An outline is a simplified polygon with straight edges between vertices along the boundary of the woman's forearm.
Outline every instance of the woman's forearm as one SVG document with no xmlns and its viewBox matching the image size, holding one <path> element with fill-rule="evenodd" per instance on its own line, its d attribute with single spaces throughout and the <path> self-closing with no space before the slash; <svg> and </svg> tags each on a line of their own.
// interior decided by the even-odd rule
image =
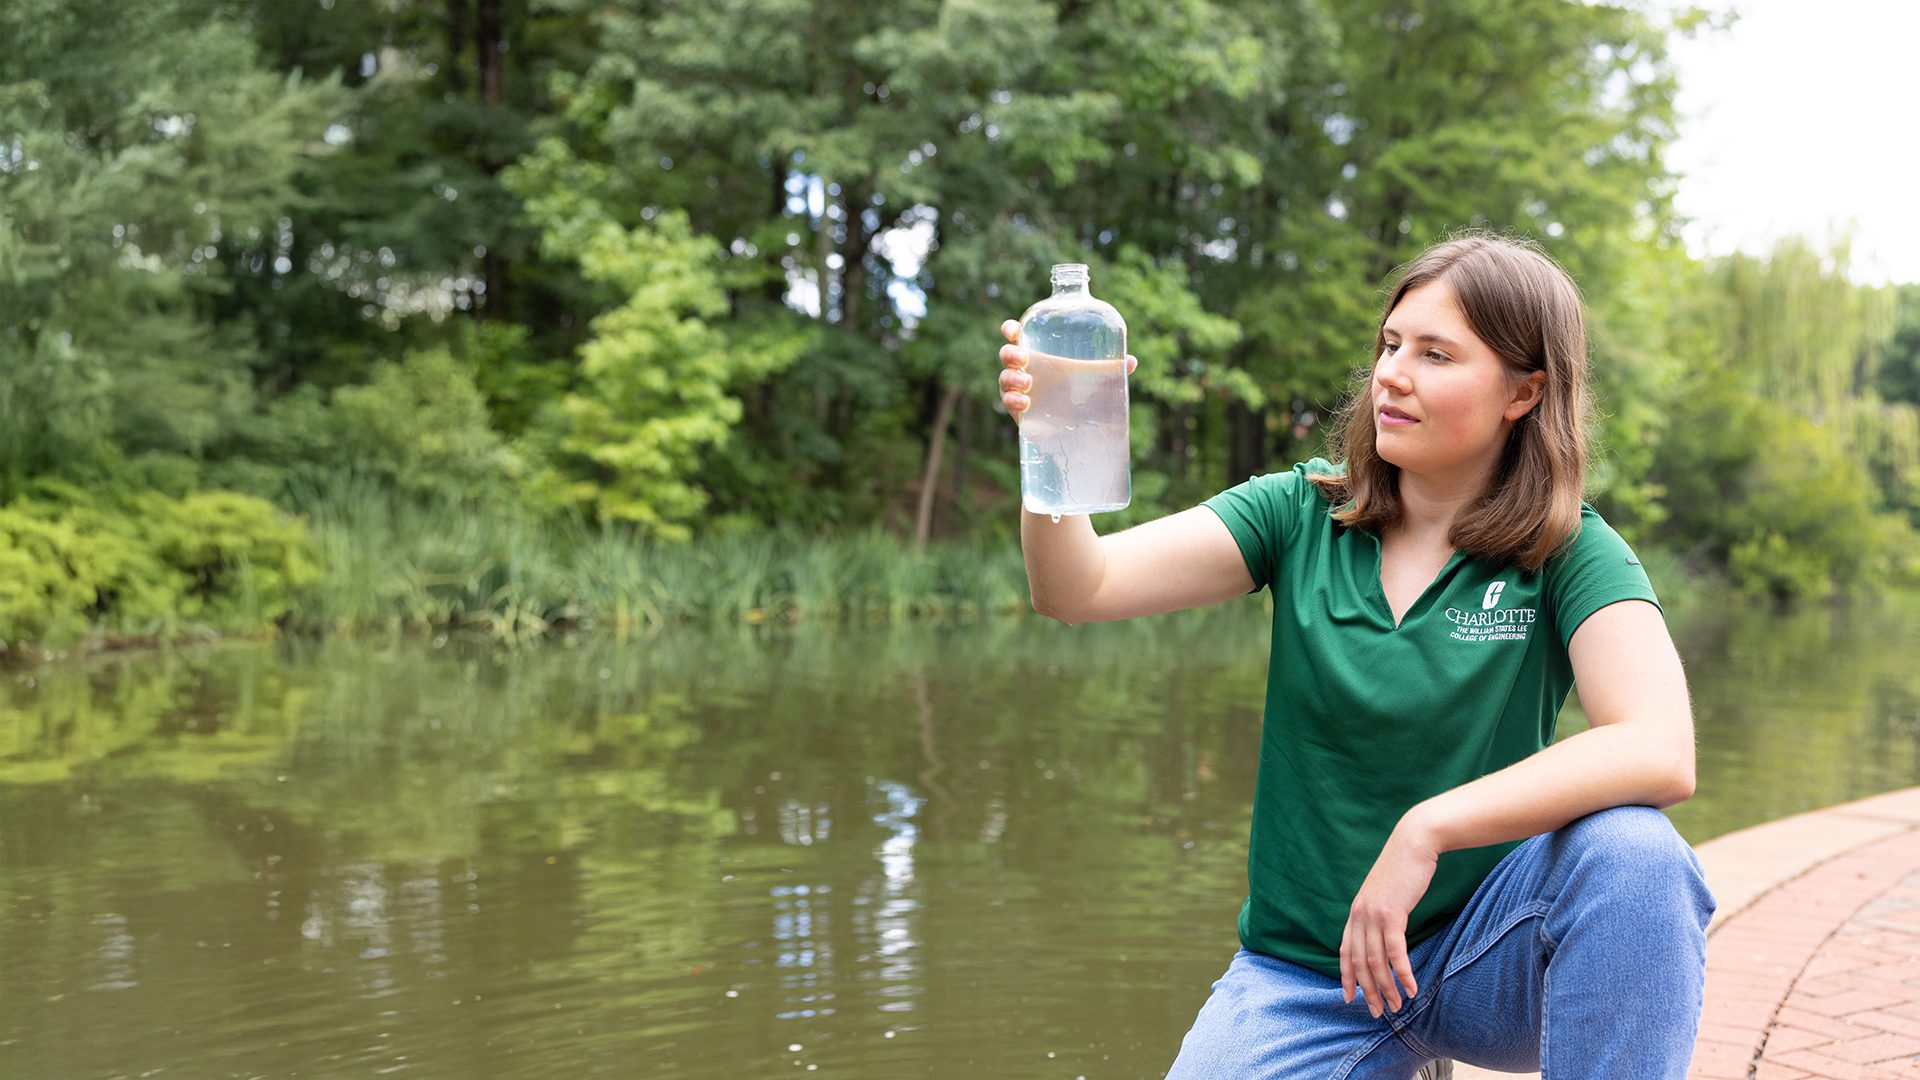
<svg viewBox="0 0 1920 1080">
<path fill-rule="evenodd" d="M 1690 771 L 1663 734 L 1670 727 L 1622 722 L 1593 728 L 1569 737 L 1505 768 L 1426 799 L 1408 811 L 1398 827 L 1440 852 L 1484 846 L 1549 832 L 1590 813 L 1620 805 L 1648 805 L 1663 809 L 1692 796 Z"/>
<path fill-rule="evenodd" d="M 1088 515 L 1063 515 L 1057 523 L 1048 516 L 1021 508 L 1021 540 L 1033 607 L 1041 614 L 1067 622 L 1077 622 L 1078 605 L 1094 593 L 1104 573 L 1105 557 Z"/>
</svg>

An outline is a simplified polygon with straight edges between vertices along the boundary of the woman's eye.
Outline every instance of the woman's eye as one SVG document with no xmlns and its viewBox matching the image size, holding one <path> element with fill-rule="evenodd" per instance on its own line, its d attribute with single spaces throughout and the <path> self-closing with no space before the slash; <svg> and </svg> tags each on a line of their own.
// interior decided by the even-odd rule
<svg viewBox="0 0 1920 1080">
<path fill-rule="evenodd" d="M 1436 350 L 1430 350 L 1423 355 L 1428 359 L 1438 362 L 1449 362 L 1451 358 Z M 1383 355 L 1390 355 L 1397 351 L 1400 343 L 1389 341 L 1385 341 L 1382 347 Z"/>
</svg>

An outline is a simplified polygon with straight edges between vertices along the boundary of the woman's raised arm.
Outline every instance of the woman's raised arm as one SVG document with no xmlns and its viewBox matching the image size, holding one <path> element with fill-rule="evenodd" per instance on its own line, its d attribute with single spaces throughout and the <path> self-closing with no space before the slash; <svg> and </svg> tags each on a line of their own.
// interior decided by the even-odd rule
<svg viewBox="0 0 1920 1080">
<path fill-rule="evenodd" d="M 1250 592 L 1254 584 L 1239 547 L 1223 521 L 1209 508 L 1198 506 L 1107 536 L 1096 536 L 1087 515 L 1068 516 L 1055 523 L 1047 516 L 1022 510 L 1022 542 L 1034 610 L 1066 623 L 1107 622 L 1186 609 L 1224 601 Z"/>
<path fill-rule="evenodd" d="M 1067 515 L 1058 520 L 1022 509 L 1021 534 L 1033 608 L 1040 613 L 1067 623 L 1111 621 L 1190 608 L 1227 600 L 1253 590 L 1252 578 L 1237 543 L 1220 517 L 1201 505 L 1104 537 L 1096 534 L 1087 515 Z M 1018 344 L 1019 322 L 1009 319 L 1001 328 L 1010 343 L 1002 347 L 999 386 L 1009 412 L 1017 422 L 1029 403 L 1024 392 L 1032 385 Z M 1130 375 L 1136 362 L 1128 356 L 1127 370 Z"/>
</svg>

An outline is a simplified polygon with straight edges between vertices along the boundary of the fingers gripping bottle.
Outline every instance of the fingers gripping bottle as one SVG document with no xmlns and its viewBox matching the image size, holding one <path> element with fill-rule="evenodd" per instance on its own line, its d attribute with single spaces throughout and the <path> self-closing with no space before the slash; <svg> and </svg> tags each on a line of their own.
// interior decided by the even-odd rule
<svg viewBox="0 0 1920 1080">
<path fill-rule="evenodd" d="M 1112 511 L 1127 507 L 1131 498 L 1125 322 L 1112 306 L 1090 295 L 1086 264 L 1056 264 L 1051 269 L 1052 295 L 1030 307 L 1022 318 L 1018 343 L 1026 352 L 1030 404 L 1020 418 L 1019 435 L 1023 506 L 1029 511 L 1054 516 Z"/>
</svg>

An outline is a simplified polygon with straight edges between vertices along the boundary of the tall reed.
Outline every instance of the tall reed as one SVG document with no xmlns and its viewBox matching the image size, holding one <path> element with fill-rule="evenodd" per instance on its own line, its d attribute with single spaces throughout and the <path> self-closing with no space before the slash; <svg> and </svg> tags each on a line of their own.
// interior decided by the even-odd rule
<svg viewBox="0 0 1920 1080">
<path fill-rule="evenodd" d="M 692 620 L 745 622 L 862 621 L 1020 614 L 1029 610 L 1024 567 L 1017 542 L 960 541 L 930 545 L 924 552 L 876 527 L 830 535 L 787 529 L 712 537 L 685 544 L 656 543 L 627 528 L 574 520 L 538 521 L 522 515 L 452 502 L 428 504 L 394 496 L 375 483 L 345 479 L 292 492 L 295 507 L 308 521 L 324 574 L 297 602 L 294 620 L 318 630 L 471 628 L 509 641 L 537 636 L 559 625 L 621 632 Z"/>
</svg>

